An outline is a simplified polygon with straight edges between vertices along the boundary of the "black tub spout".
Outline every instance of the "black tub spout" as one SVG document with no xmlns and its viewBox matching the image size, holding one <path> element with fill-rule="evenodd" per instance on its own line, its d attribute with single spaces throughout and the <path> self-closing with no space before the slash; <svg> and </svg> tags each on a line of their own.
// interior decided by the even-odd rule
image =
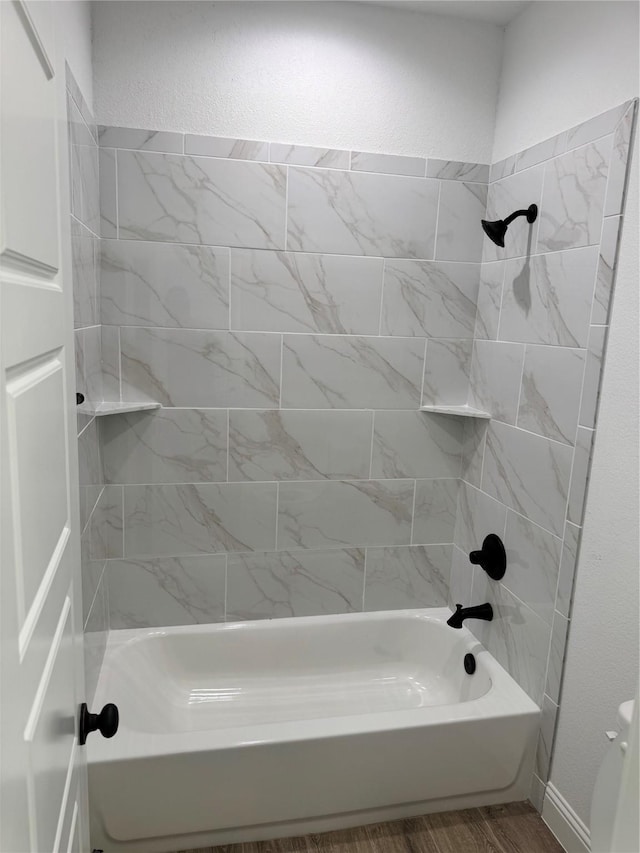
<svg viewBox="0 0 640 853">
<path fill-rule="evenodd" d="M 481 605 L 464 608 L 460 604 L 456 604 L 456 610 L 447 621 L 447 624 L 452 627 L 458 629 L 462 628 L 464 620 L 470 618 L 475 618 L 487 621 L 493 620 L 493 609 L 491 603 L 486 603 Z"/>
</svg>

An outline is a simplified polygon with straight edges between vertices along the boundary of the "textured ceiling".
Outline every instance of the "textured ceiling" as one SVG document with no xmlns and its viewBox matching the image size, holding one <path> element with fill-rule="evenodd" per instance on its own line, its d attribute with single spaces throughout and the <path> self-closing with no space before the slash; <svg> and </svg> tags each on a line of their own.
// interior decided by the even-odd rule
<svg viewBox="0 0 640 853">
<path fill-rule="evenodd" d="M 489 22 L 499 25 L 505 25 L 523 10 L 532 0 L 433 0 L 429 2 L 408 2 L 404 0 L 366 0 L 366 2 L 373 3 L 391 8 L 427 13 L 444 15 Z"/>
</svg>

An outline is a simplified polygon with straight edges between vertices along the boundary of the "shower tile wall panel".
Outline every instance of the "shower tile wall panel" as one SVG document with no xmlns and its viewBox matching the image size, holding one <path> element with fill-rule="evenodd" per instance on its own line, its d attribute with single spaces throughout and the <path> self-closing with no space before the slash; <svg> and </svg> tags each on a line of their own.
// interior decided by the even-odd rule
<svg viewBox="0 0 640 853">
<path fill-rule="evenodd" d="M 480 277 L 481 238 L 476 225 L 486 206 L 488 166 L 441 161 L 412 158 L 119 128 L 100 127 L 102 239 L 100 297 L 103 390 L 112 399 L 155 398 L 163 408 L 100 419 L 101 451 L 105 483 L 121 490 L 124 516 L 121 553 L 107 559 L 113 627 L 153 625 L 440 605 L 447 600 L 464 429 L 461 420 L 420 413 L 430 342 L 471 352 Z"/>
<path fill-rule="evenodd" d="M 99 204 L 97 128 L 84 98 L 71 72 L 67 66 L 67 121 L 69 148 L 71 254 L 74 318 L 74 334 L 77 390 L 84 394 L 87 403 L 97 403 L 103 399 L 101 356 L 100 297 L 100 208 Z M 104 653 L 108 628 L 108 603 L 104 570 L 106 558 L 114 552 L 108 548 L 117 535 L 118 514 L 113 505 L 114 495 L 105 490 L 101 456 L 98 421 L 80 406 L 77 413 L 78 444 L 83 622 L 85 638 L 85 674 L 87 701 L 91 703 Z M 122 542 L 121 494 L 120 490 L 119 538 Z"/>
<path fill-rule="evenodd" d="M 630 136 L 636 108 L 635 100 L 491 167 L 487 209 L 489 219 L 501 218 L 534 202 L 540 206 L 538 221 L 530 228 L 522 218 L 511 224 L 502 250 L 485 238 L 469 377 L 468 401 L 492 413 L 492 420 L 467 424 L 463 438 L 462 482 L 459 489 L 450 585 L 450 603 L 478 604 L 489 600 L 495 609 L 492 623 L 469 623 L 469 627 L 543 709 L 536 770 L 539 787 L 547 780 L 557 708 L 560 701 L 562 670 L 592 448 L 594 443 L 599 389 L 615 271 Z M 471 567 L 465 554 L 479 547 L 487 533 L 498 533 L 506 544 L 508 568 L 501 582 L 493 583 L 479 567 Z M 460 378 L 467 368 L 459 348 L 448 374 Z"/>
</svg>

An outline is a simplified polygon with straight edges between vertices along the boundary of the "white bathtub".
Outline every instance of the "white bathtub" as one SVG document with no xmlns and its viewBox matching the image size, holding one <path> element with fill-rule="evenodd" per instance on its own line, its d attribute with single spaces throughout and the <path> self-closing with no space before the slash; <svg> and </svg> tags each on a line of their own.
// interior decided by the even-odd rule
<svg viewBox="0 0 640 853">
<path fill-rule="evenodd" d="M 92 711 L 114 701 L 120 709 L 120 730 L 112 740 L 93 733 L 88 742 L 92 846 L 107 851 L 144 851 L 148 853 L 314 832 L 441 810 L 525 799 L 530 783 L 539 709 L 467 629 L 455 630 L 444 624 L 451 611 L 442 608 L 202 626 L 111 632 Z M 467 676 L 462 661 L 469 651 L 476 656 L 477 672 Z"/>
</svg>

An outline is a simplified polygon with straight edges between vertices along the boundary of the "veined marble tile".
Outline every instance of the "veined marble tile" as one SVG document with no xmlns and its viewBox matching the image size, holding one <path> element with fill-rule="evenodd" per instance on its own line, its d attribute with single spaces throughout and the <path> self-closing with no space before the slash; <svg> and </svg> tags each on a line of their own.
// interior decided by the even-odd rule
<svg viewBox="0 0 640 853">
<path fill-rule="evenodd" d="M 316 147 L 270 143 L 270 161 L 276 163 L 282 163 L 294 165 L 321 167 L 348 170 L 350 165 L 350 151 Z"/>
<path fill-rule="evenodd" d="M 545 161 L 564 153 L 566 149 L 567 134 L 564 132 L 534 145 L 516 155 L 516 171 L 521 171 L 525 169 L 539 164 Z"/>
<path fill-rule="evenodd" d="M 488 421 L 476 418 L 464 418 L 465 423 L 463 433 L 461 478 L 470 484 L 479 488 L 481 484 L 482 467 Z"/>
<path fill-rule="evenodd" d="M 333 334 L 378 334 L 383 268 L 383 259 L 246 250 L 234 250 L 231 254 L 231 326 L 236 329 L 283 332 L 319 332 Z"/>
<path fill-rule="evenodd" d="M 412 539 L 412 544 L 453 543 L 459 483 L 459 479 L 422 479 L 416 481 L 416 490 Z"/>
<path fill-rule="evenodd" d="M 534 203 L 540 208 L 541 201 L 544 165 L 540 165 L 503 178 L 492 183 L 488 190 L 486 214 L 480 217 L 491 221 L 504 219 L 516 210 L 525 209 Z M 506 258 L 523 257 L 532 253 L 536 245 L 537 232 L 540 219 L 540 215 L 534 224 L 529 224 L 524 217 L 519 217 L 510 224 L 505 239 L 505 248 L 500 248 L 485 236 L 483 246 L 483 260 L 488 262 Z"/>
<path fill-rule="evenodd" d="M 105 572 L 109 593 L 110 626 L 112 630 L 117 629 L 139 628 L 212 623 L 225 621 L 225 591 L 226 557 L 222 555 L 207 555 L 203 556 L 109 561 Z"/>
<path fill-rule="evenodd" d="M 571 468 L 572 448 L 498 422 L 491 422 L 488 430 L 483 473 L 482 488 L 489 494 L 546 529 L 558 535 L 562 535 Z"/>
<path fill-rule="evenodd" d="M 361 411 L 231 410 L 229 414 L 229 477 L 231 481 L 244 480 L 265 481 L 335 479 L 365 479 L 369 477 L 373 412 Z"/>
<path fill-rule="evenodd" d="M 524 345 L 490 341 L 475 340 L 474 345 L 471 370 L 471 385 L 470 398 L 474 406 L 491 413 L 492 418 L 509 423 L 516 423 L 524 356 Z"/>
<path fill-rule="evenodd" d="M 357 612 L 362 611 L 365 551 L 358 549 L 347 550 L 303 551 L 233 555 L 228 558 L 228 590 L 227 621 Z"/>
<path fill-rule="evenodd" d="M 533 610 L 550 625 L 552 624 L 562 544 L 562 540 L 524 518 L 508 510 L 504 544 L 507 554 L 508 571 L 502 581 L 505 587 Z"/>
<path fill-rule="evenodd" d="M 569 620 L 556 611 L 553 620 L 553 629 L 552 633 L 548 666 L 546 688 L 545 692 L 553 702 L 559 703 L 560 691 L 563 665 L 569 625 Z"/>
<path fill-rule="evenodd" d="M 563 616 L 568 617 L 569 615 L 573 591 L 581 528 L 567 521 L 565 525 L 563 545 L 557 591 L 556 608 Z"/>
<path fill-rule="evenodd" d="M 117 188 L 116 165 L 116 153 L 114 149 L 100 148 L 98 154 L 99 188 L 100 236 L 104 238 L 117 238 Z"/>
<path fill-rule="evenodd" d="M 269 143 L 257 141 L 232 138 L 186 134 L 184 142 L 185 146 L 184 153 L 188 155 L 199 155 L 231 159 L 269 161 Z"/>
<path fill-rule="evenodd" d="M 538 739 L 535 770 L 538 777 L 546 781 L 548 779 L 551 761 L 553 740 L 558 707 L 546 694 L 543 699 L 540 729 Z"/>
<path fill-rule="evenodd" d="M 80 500 L 80 532 L 82 533 L 101 493 L 103 485 L 100 449 L 97 421 L 94 417 L 89 424 L 78 434 L 78 456 Z"/>
<path fill-rule="evenodd" d="M 386 260 L 384 266 L 384 289 L 381 332 L 385 335 L 444 337 L 471 337 L 473 333 L 479 284 L 480 266 L 476 264 L 405 260 Z"/>
<path fill-rule="evenodd" d="M 471 362 L 473 341 L 469 339 L 455 340 L 456 339 L 442 340 L 432 339 L 428 341 L 425 362 L 422 399 L 423 405 L 440 404 L 460 405 L 468 403 Z"/>
<path fill-rule="evenodd" d="M 431 179 L 289 167 L 288 214 L 288 248 L 298 251 L 401 257 L 432 258 L 433 254 L 438 200 L 439 182 Z"/>
<path fill-rule="evenodd" d="M 472 182 L 488 183 L 489 173 L 490 168 L 488 165 L 455 161 L 442 160 L 433 158 L 429 158 L 427 162 L 427 177 L 437 178 L 445 180 L 454 180 Z"/>
<path fill-rule="evenodd" d="M 170 483 L 193 483 L 223 481 L 227 479 L 227 410 L 189 409 L 161 409 L 148 412 L 134 412 L 101 419 L 102 456 L 106 481 L 110 483 L 137 484 Z"/>
<path fill-rule="evenodd" d="M 582 249 L 535 256 L 530 259 L 509 260 L 506 265 L 499 338 L 504 340 L 572 347 L 585 347 L 587 343 L 592 300 L 598 255 L 598 247 L 587 247 Z"/>
<path fill-rule="evenodd" d="M 410 541 L 414 488 L 414 480 L 369 480 L 345 482 L 331 481 L 300 483 L 282 482 L 279 488 L 278 548 L 282 550 L 351 546 L 384 545 L 408 545 Z"/>
<path fill-rule="evenodd" d="M 119 401 L 121 397 L 120 378 L 120 327 L 103 325 L 100 327 L 101 333 L 101 352 L 103 397 L 103 401 Z"/>
<path fill-rule="evenodd" d="M 113 127 L 100 125 L 98 129 L 98 142 L 101 147 L 153 151 L 157 152 L 183 154 L 183 133 L 158 131 L 125 127 Z"/>
<path fill-rule="evenodd" d="M 172 328 L 229 329 L 229 249 L 202 246 L 103 240 L 101 256 L 101 319 L 103 323 L 115 325 L 156 326 Z"/>
<path fill-rule="evenodd" d="M 89 521 L 90 549 L 90 559 L 97 560 L 123 557 L 123 500 L 122 487 L 115 485 L 105 485 Z"/>
<path fill-rule="evenodd" d="M 609 313 L 614 283 L 617 249 L 621 224 L 621 217 L 609 217 L 604 220 L 601 240 L 596 282 L 595 294 L 592 308 L 591 321 L 592 325 L 604 325 L 608 323 Z"/>
<path fill-rule="evenodd" d="M 79 221 L 72 219 L 72 234 L 71 238 L 72 258 L 72 273 L 74 312 L 74 328 L 93 326 L 98 323 L 97 286 L 97 257 L 99 250 L 97 238 L 82 225 Z"/>
<path fill-rule="evenodd" d="M 545 170 L 544 186 L 537 242 L 538 251 L 556 252 L 560 250 L 595 244 L 600 241 L 608 168 L 612 145 L 611 136 L 570 152 L 547 163 Z"/>
<path fill-rule="evenodd" d="M 607 331 L 607 326 L 592 326 L 590 329 L 587 353 L 579 421 L 580 425 L 589 428 L 595 428 L 601 374 Z"/>
<path fill-rule="evenodd" d="M 88 705 L 92 705 L 105 652 L 109 628 L 109 617 L 106 585 L 102 582 L 95 597 L 93 606 L 84 626 L 83 644 L 84 654 L 85 694 Z"/>
<path fill-rule="evenodd" d="M 615 130 L 627 111 L 631 102 L 627 101 L 622 104 L 600 114 L 570 129 L 567 134 L 567 146 L 570 150 L 610 134 Z"/>
<path fill-rule="evenodd" d="M 286 177 L 285 169 L 280 166 L 211 158 L 125 151 L 118 151 L 117 160 L 119 233 L 120 238 L 262 248 L 284 248 Z"/>
<path fill-rule="evenodd" d="M 81 329 L 76 329 L 74 333 L 76 365 L 76 390 L 85 395 L 85 399 L 88 404 L 99 403 L 103 398 L 103 389 L 101 365 L 101 327 L 97 325 Z"/>
<path fill-rule="evenodd" d="M 209 553 L 229 551 L 272 550 L 275 546 L 276 520 L 276 483 L 232 483 L 228 484 L 153 485 L 124 486 L 125 520 L 125 556 L 177 556 L 183 554 Z"/>
<path fill-rule="evenodd" d="M 371 477 L 377 478 L 452 477 L 456 478 L 460 475 L 462 434 L 463 426 L 460 418 L 437 415 L 413 410 L 409 411 L 379 411 L 375 413 Z"/>
<path fill-rule="evenodd" d="M 511 156 L 495 163 L 490 166 L 489 182 L 494 182 L 500 180 L 513 174 L 515 170 L 517 155 L 511 155 Z"/>
<path fill-rule="evenodd" d="M 420 383 L 424 360 L 424 341 L 416 338 L 388 338 L 340 336 L 284 335 L 282 377 L 282 408 L 417 408 L 420 400 Z"/>
<path fill-rule="evenodd" d="M 490 582 L 483 571 L 484 579 L 484 589 L 477 592 L 474 576 L 473 604 L 480 604 L 489 601 L 494 609 L 494 619 L 490 622 L 479 622 L 473 626 L 474 632 L 480 641 L 525 691 L 535 703 L 541 705 L 543 696 L 551 629 L 538 615 L 512 595 L 503 585 Z"/>
<path fill-rule="evenodd" d="M 277 407 L 279 402 L 281 343 L 277 335 L 255 333 L 122 327 L 120 331 L 123 390 L 123 399 L 138 399 L 140 393 L 167 406 L 202 407 Z"/>
<path fill-rule="evenodd" d="M 475 338 L 494 340 L 497 338 L 500 314 L 505 266 L 504 260 L 491 263 L 483 263 L 481 267 L 475 324 Z"/>
<path fill-rule="evenodd" d="M 454 181 L 443 181 L 441 185 L 435 254 L 436 258 L 440 260 L 475 262 L 481 262 L 484 234 L 479 221 L 485 217 L 487 204 L 487 188 L 485 184 Z"/>
<path fill-rule="evenodd" d="M 585 364 L 585 351 L 581 349 L 527 345 L 526 350 L 517 422 L 518 426 L 549 438 L 572 445 L 575 440 Z"/>
<path fill-rule="evenodd" d="M 567 519 L 578 526 L 582 523 L 592 448 L 594 431 L 583 427 L 578 427 L 575 448 L 575 453 L 571 478 L 571 484 L 567 514 Z"/>
<path fill-rule="evenodd" d="M 448 606 L 455 611 L 455 605 L 460 602 L 464 606 L 471 600 L 472 590 L 473 568 L 468 559 L 468 555 L 454 545 L 452 548 L 452 560 L 449 584 L 449 593 L 447 601 Z"/>
<path fill-rule="evenodd" d="M 90 130 L 73 100 L 67 97 L 67 114 L 70 149 L 71 213 L 95 234 L 99 234 L 98 183 L 98 148 Z"/>
<path fill-rule="evenodd" d="M 91 530 L 89 526 L 81 538 L 80 544 L 81 566 L 82 608 L 83 626 L 87 621 L 96 598 L 96 593 L 103 577 L 103 572 L 106 562 L 104 558 L 94 559 L 91 555 Z"/>
<path fill-rule="evenodd" d="M 454 536 L 454 543 L 467 555 L 474 550 L 480 550 L 485 537 L 491 533 L 496 534 L 503 540 L 506 521 L 507 510 L 505 506 L 481 490 L 470 485 L 465 482 L 461 482 L 458 496 L 458 508 Z"/>
<path fill-rule="evenodd" d="M 388 154 L 372 153 L 353 151 L 351 155 L 351 170 L 356 171 L 375 172 L 388 174 L 421 177 L 425 177 L 426 163 L 424 158 L 412 157 Z"/>
<path fill-rule="evenodd" d="M 623 212 L 627 179 L 629 148 L 637 106 L 636 98 L 627 109 L 624 116 L 616 127 L 613 138 L 613 147 L 609 170 L 607 189 L 604 212 L 605 216 L 609 216 Z"/>
<path fill-rule="evenodd" d="M 74 101 L 94 140 L 97 140 L 97 129 L 94 117 L 78 84 L 68 64 L 65 61 L 65 78 L 67 93 Z"/>
<path fill-rule="evenodd" d="M 385 610 L 445 606 L 447 602 L 452 552 L 452 545 L 432 545 L 424 546 L 385 548 L 368 548 L 366 554 L 366 572 L 364 606 L 365 611 Z"/>
</svg>

